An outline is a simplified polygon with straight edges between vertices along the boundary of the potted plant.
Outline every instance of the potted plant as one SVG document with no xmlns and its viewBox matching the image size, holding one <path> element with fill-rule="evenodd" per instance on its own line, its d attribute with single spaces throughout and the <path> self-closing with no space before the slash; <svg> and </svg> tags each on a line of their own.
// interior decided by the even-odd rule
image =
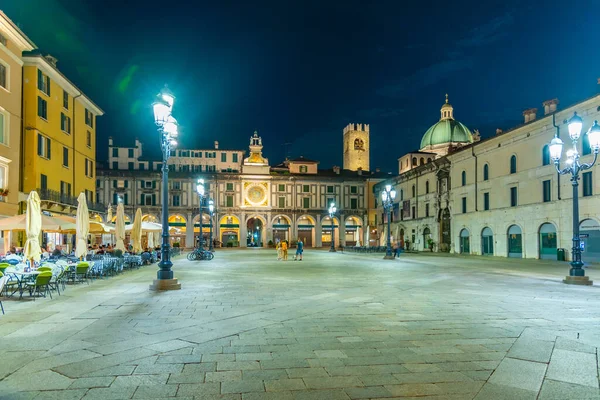
<svg viewBox="0 0 600 400">
<path fill-rule="evenodd" d="M 432 253 L 433 251 L 433 249 L 435 244 L 433 240 L 434 239 L 428 238 L 427 241 L 428 248 L 429 248 Z"/>
<path fill-rule="evenodd" d="M 173 248 L 180 248 L 180 243 L 178 242 L 174 242 L 173 244 Z"/>
<path fill-rule="evenodd" d="M 268 245 L 271 249 L 274 245 L 273 241 L 271 240 L 269 240 Z"/>
<path fill-rule="evenodd" d="M 0 188 L 0 196 L 3 197 L 8 196 L 9 192 L 9 190 L 8 189 Z"/>
</svg>

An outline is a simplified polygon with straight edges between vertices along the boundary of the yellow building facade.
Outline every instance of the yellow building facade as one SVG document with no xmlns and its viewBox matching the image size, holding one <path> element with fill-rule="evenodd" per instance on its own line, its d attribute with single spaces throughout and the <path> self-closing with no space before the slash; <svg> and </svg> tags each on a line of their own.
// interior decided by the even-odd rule
<svg viewBox="0 0 600 400">
<path fill-rule="evenodd" d="M 35 51 L 23 53 L 23 143 L 22 188 L 24 194 L 36 189 L 40 195 L 43 209 L 65 213 L 72 213 L 77 205 L 75 199 L 81 192 L 85 192 L 91 209 L 95 209 L 96 127 L 96 117 L 103 115 L 103 111 L 87 97 L 58 70 L 55 59 Z"/>
</svg>

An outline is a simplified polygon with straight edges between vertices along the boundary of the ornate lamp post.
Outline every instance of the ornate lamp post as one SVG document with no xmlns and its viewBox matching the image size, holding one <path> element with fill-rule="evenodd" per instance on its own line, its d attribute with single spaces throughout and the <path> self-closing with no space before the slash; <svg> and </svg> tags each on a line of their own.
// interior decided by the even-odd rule
<svg viewBox="0 0 600 400">
<path fill-rule="evenodd" d="M 176 147 L 177 127 L 177 121 L 171 115 L 175 98 L 165 85 L 158 95 L 153 105 L 154 116 L 160 139 L 163 160 L 162 165 L 162 234 L 161 257 L 157 279 L 150 287 L 151 290 L 173 290 L 180 289 L 181 285 L 173 278 L 172 265 L 170 258 L 169 227 L 168 222 L 168 160 L 170 156 L 171 148 Z"/>
<path fill-rule="evenodd" d="M 395 259 L 392 253 L 391 244 L 391 234 L 390 229 L 391 211 L 393 207 L 393 202 L 396 196 L 396 190 L 390 185 L 386 185 L 384 190 L 381 194 L 383 207 L 387 215 L 387 243 L 386 254 L 383 259 Z"/>
<path fill-rule="evenodd" d="M 204 245 L 203 232 L 203 203 L 205 195 L 204 179 L 198 179 L 196 188 L 199 198 L 199 210 L 200 224 L 199 222 L 200 227 L 199 248 L 203 250 Z"/>
<path fill-rule="evenodd" d="M 213 240 L 213 233 L 212 229 L 213 219 L 214 205 L 214 201 L 211 199 L 209 199 L 208 204 L 209 214 L 210 218 L 209 229 L 209 240 L 210 238 L 209 247 L 209 251 L 214 251 Z"/>
<path fill-rule="evenodd" d="M 332 252 L 336 252 L 334 237 L 335 239 L 334 222 L 334 217 L 336 213 L 337 209 L 334 202 L 332 202 L 328 210 L 329 215 L 331 223 L 331 247 L 329 251 Z"/>
<path fill-rule="evenodd" d="M 550 155 L 559 174 L 563 175 L 570 174 L 573 191 L 573 241 L 571 268 L 567 277 L 562 281 L 568 284 L 591 285 L 593 282 L 586 276 L 581 259 L 580 235 L 579 233 L 578 182 L 580 172 L 591 168 L 596 162 L 600 146 L 600 127 L 596 121 L 586 134 L 591 148 L 593 149 L 594 157 L 592 163 L 579 163 L 580 156 L 577 149 L 577 143 L 580 137 L 583 123 L 582 118 L 575 113 L 568 122 L 568 128 L 569 134 L 573 147 L 567 151 L 566 168 L 560 169 L 560 161 L 562 153 L 563 143 L 561 139 L 555 136 L 550 143 L 549 147 Z"/>
</svg>

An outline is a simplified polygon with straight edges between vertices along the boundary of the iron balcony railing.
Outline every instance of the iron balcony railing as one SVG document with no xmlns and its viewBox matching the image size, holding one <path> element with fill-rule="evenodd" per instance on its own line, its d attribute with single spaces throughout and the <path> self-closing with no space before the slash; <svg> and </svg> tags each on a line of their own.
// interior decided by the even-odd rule
<svg viewBox="0 0 600 400">
<path fill-rule="evenodd" d="M 60 204 L 73 206 L 77 207 L 78 205 L 77 198 L 57 191 L 46 189 L 38 188 L 36 190 L 39 196 L 41 201 L 48 201 Z M 91 202 L 88 199 L 87 205 L 89 210 L 93 211 L 102 212 L 106 211 L 106 207 L 103 203 Z"/>
</svg>

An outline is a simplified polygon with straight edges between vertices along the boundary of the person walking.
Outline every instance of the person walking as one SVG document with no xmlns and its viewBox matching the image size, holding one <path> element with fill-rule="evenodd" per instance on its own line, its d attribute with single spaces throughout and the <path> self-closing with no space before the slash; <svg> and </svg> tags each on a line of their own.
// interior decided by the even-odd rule
<svg viewBox="0 0 600 400">
<path fill-rule="evenodd" d="M 394 258 L 399 257 L 399 251 L 398 242 L 394 242 L 393 245 L 393 256 Z"/>
<path fill-rule="evenodd" d="M 286 240 L 282 240 L 281 243 L 281 248 L 283 261 L 287 261 L 288 259 L 288 247 L 287 242 Z"/>
<path fill-rule="evenodd" d="M 298 259 L 300 261 L 302 261 L 303 257 L 303 243 L 301 239 L 299 239 L 297 243 L 297 247 L 296 254 L 295 253 L 294 261 Z"/>
<path fill-rule="evenodd" d="M 279 240 L 277 240 L 276 245 L 277 255 L 277 259 L 278 261 L 282 259 L 282 254 L 281 241 Z"/>
</svg>

